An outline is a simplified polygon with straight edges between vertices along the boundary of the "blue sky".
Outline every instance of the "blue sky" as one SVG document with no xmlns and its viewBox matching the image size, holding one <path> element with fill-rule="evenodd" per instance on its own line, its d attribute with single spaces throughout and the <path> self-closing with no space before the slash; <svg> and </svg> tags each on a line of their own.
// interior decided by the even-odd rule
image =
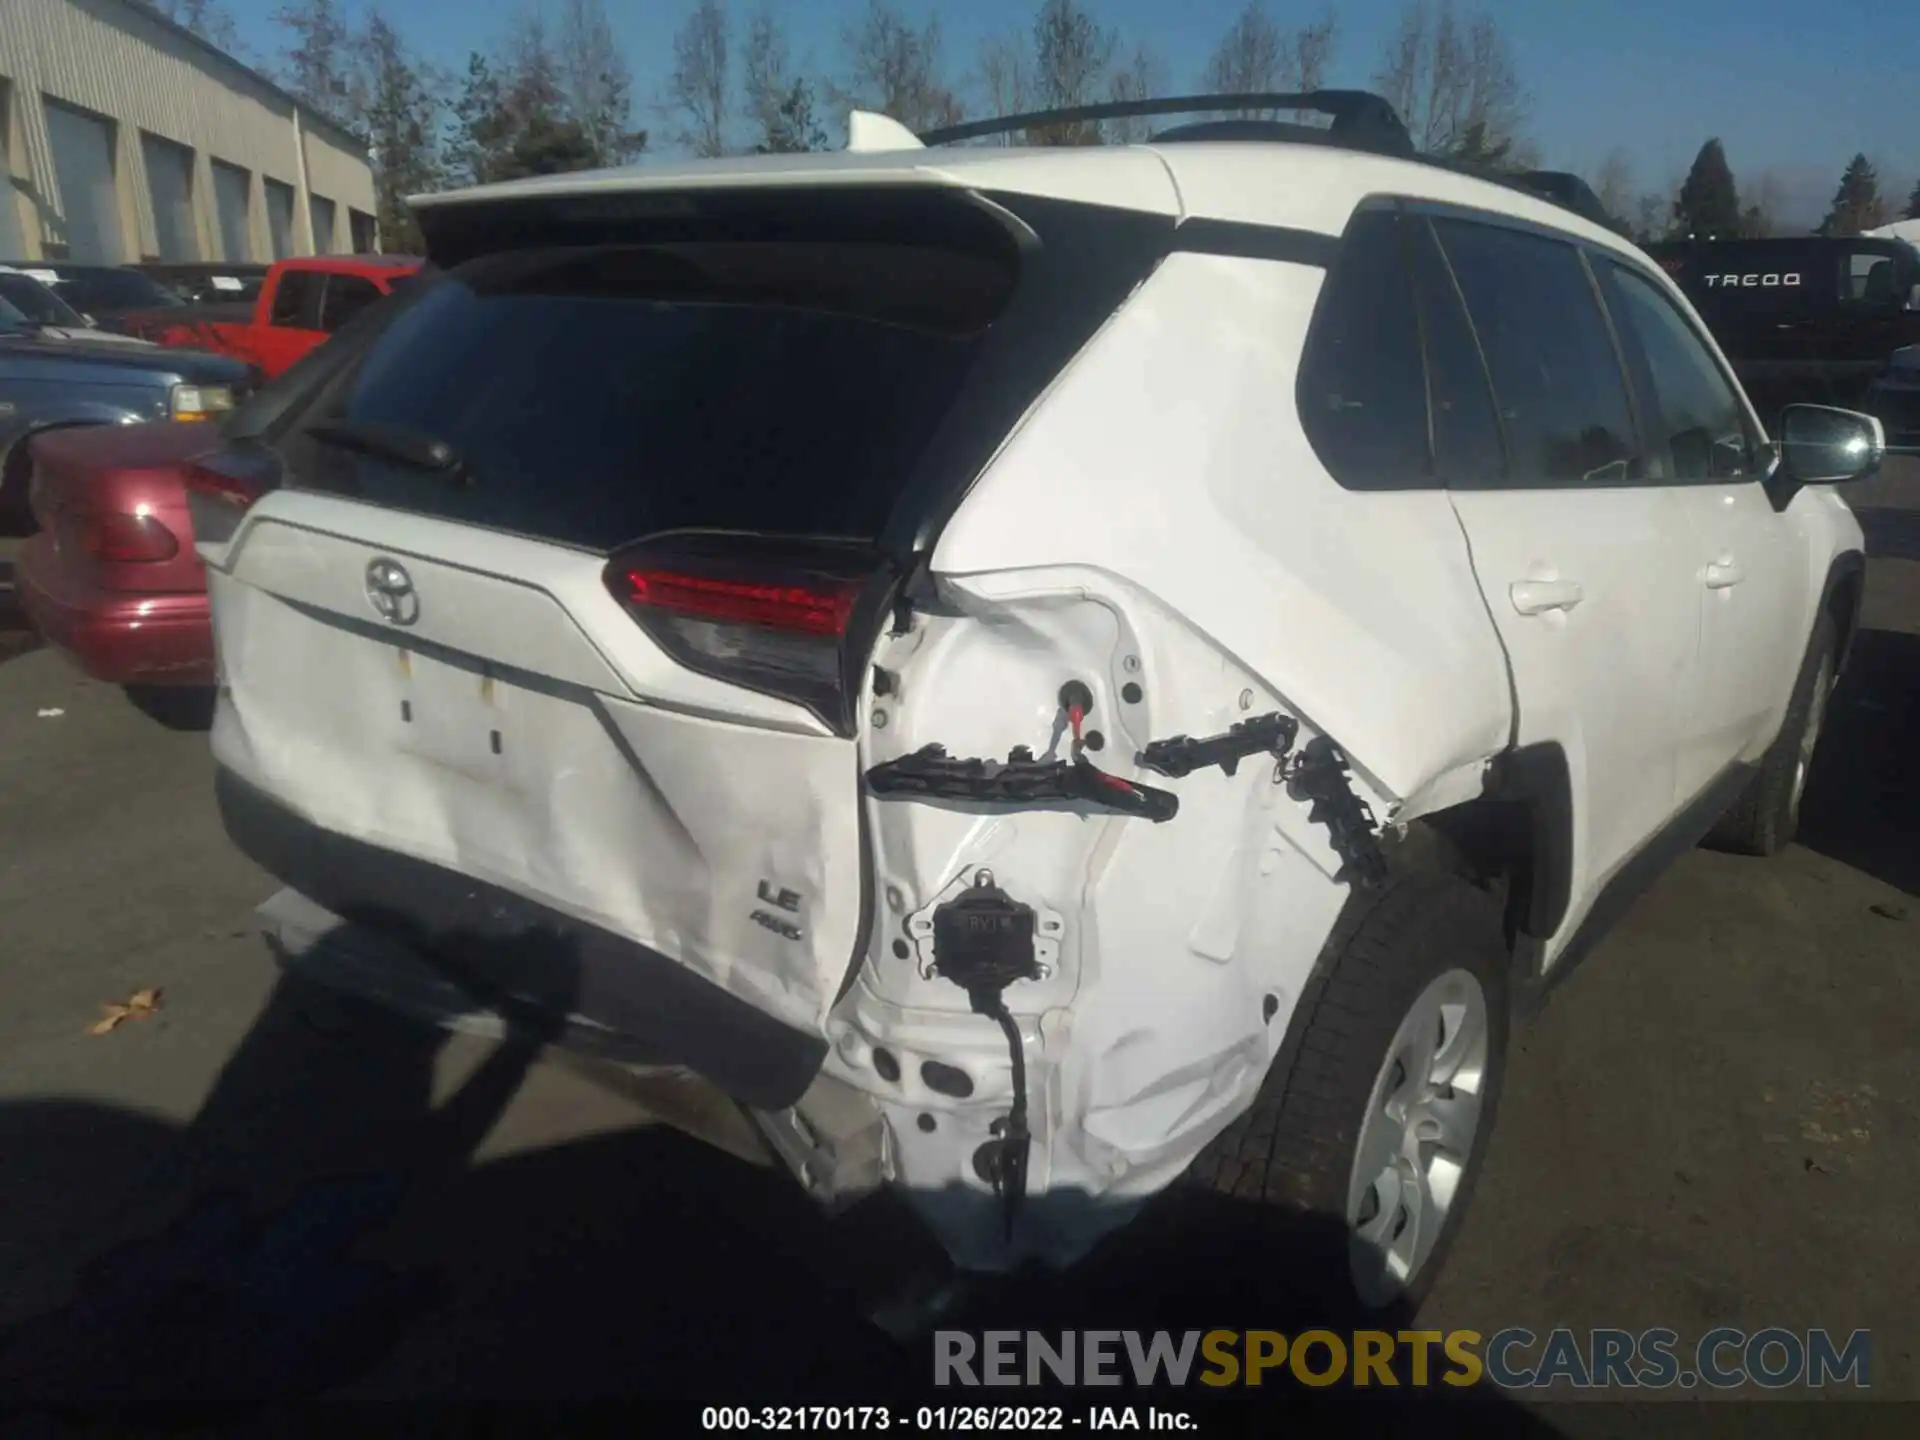
<svg viewBox="0 0 1920 1440">
<path fill-rule="evenodd" d="M 1589 171 L 1617 146 L 1631 156 L 1640 188 L 1662 188 L 1683 173 L 1705 137 L 1718 134 L 1739 180 L 1771 167 L 1785 186 L 1793 218 L 1818 219 L 1849 157 L 1864 150 L 1902 203 L 1920 169 L 1920 109 L 1914 90 L 1920 63 L 1920 6 L 1889 0 L 1483 0 L 1506 30 L 1532 101 L 1532 134 L 1550 166 Z M 1124 46 L 1145 39 L 1163 56 L 1176 86 L 1193 86 L 1209 52 L 1245 0 L 1089 0 L 1097 16 L 1121 32 Z M 419 51 L 450 66 L 492 41 L 508 8 L 481 7 L 470 0 L 388 0 L 388 16 Z M 671 38 L 692 0 L 605 0 L 644 102 L 658 98 L 671 62 Z M 1029 28 L 1035 0 L 900 0 L 910 15 L 941 14 L 949 70 L 958 76 L 971 69 L 982 36 Z M 1329 83 L 1366 86 L 1403 0 L 1345 0 L 1335 6 L 1342 32 Z M 865 0 L 771 0 L 799 51 L 824 71 L 838 71 L 840 28 Z M 275 56 L 284 42 L 269 18 L 280 0 L 228 0 L 245 41 L 257 56 Z M 1285 27 L 1313 18 L 1330 0 L 1268 0 L 1269 12 Z M 667 127 L 644 105 L 639 119 L 660 135 Z M 761 0 L 732 0 L 731 7 L 742 20 Z"/>
</svg>

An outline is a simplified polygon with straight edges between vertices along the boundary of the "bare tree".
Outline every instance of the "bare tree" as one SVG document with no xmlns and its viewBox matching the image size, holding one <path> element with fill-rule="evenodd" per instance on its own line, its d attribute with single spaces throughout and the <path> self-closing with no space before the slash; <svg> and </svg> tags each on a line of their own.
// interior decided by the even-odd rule
<svg viewBox="0 0 1920 1440">
<path fill-rule="evenodd" d="M 1631 161 L 1624 151 L 1616 148 L 1608 154 L 1594 173 L 1590 183 L 1606 213 L 1620 223 L 1630 225 L 1634 217 L 1635 193 Z"/>
<path fill-rule="evenodd" d="M 1152 99 L 1165 93 L 1167 82 L 1167 68 L 1156 52 L 1143 42 L 1136 46 L 1126 64 L 1113 73 L 1109 86 L 1110 99 L 1119 102 Z M 1155 130 L 1157 123 L 1152 117 L 1130 117 L 1107 122 L 1103 136 L 1109 143 L 1122 144 L 1142 143 Z"/>
<path fill-rule="evenodd" d="M 646 133 L 632 127 L 631 102 L 633 84 L 631 68 L 611 29 L 603 0 L 564 0 L 559 20 L 556 54 L 559 82 L 570 115 L 589 139 L 601 165 L 625 163 L 646 148 Z"/>
<path fill-rule="evenodd" d="M 741 56 L 742 96 L 747 115 L 761 136 L 769 134 L 778 122 L 779 111 L 792 81 L 789 41 L 784 29 L 769 9 L 763 7 L 749 21 Z"/>
<path fill-rule="evenodd" d="M 1034 25 L 1034 79 L 1039 105 L 1049 109 L 1074 107 L 1097 103 L 1108 88 L 1118 39 L 1114 31 L 1099 24 L 1082 0 L 1042 0 Z M 1038 127 L 1032 138 L 1038 143 L 1054 145 L 1100 144 L 1101 133 L 1098 125 L 1069 123 Z"/>
<path fill-rule="evenodd" d="M 729 22 L 721 0 L 698 0 L 673 41 L 674 64 L 668 85 L 668 110 L 680 116 L 681 126 L 677 138 L 703 158 L 724 154 L 729 107 Z"/>
<path fill-rule="evenodd" d="M 1302 26 L 1288 39 L 1280 78 L 1284 88 L 1302 92 L 1318 90 L 1323 86 L 1339 36 L 1338 19 L 1330 11 L 1320 19 Z"/>
<path fill-rule="evenodd" d="M 1036 108 L 1032 61 L 1025 37 L 1016 32 L 982 41 L 977 64 L 976 88 L 982 93 L 986 114 L 996 117 L 1025 113 Z M 1014 133 L 990 137 L 989 144 L 1008 145 L 1024 142 L 1024 136 Z"/>
<path fill-rule="evenodd" d="M 249 59 L 249 50 L 240 40 L 232 14 L 217 0 L 152 0 L 155 9 L 166 18 L 186 28 L 207 42 L 238 58 Z M 273 18 L 284 22 L 284 14 L 276 14 Z"/>
<path fill-rule="evenodd" d="M 1784 225 L 1784 215 L 1789 203 L 1785 184 L 1777 172 L 1770 169 L 1763 171 L 1746 185 L 1746 204 L 1742 214 L 1741 232 L 1744 238 L 1767 238 L 1781 233 Z"/>
<path fill-rule="evenodd" d="M 1644 244 L 1668 238 L 1673 230 L 1675 209 L 1681 182 L 1674 178 L 1664 190 L 1644 192 L 1635 202 L 1632 220 L 1635 240 Z"/>
<path fill-rule="evenodd" d="M 1252 0 L 1231 24 L 1211 55 L 1204 76 L 1205 89 L 1216 94 L 1245 94 L 1280 89 L 1285 46 L 1280 32 L 1261 0 Z"/>
<path fill-rule="evenodd" d="M 1410 0 L 1392 37 L 1384 47 L 1374 83 L 1401 114 L 1421 151 L 1505 165 L 1518 161 L 1528 103 L 1510 47 L 1495 18 L 1482 11 L 1460 18 L 1450 0 Z"/>
<path fill-rule="evenodd" d="M 1292 32 L 1281 32 L 1261 0 L 1250 0 L 1215 48 L 1204 74 L 1204 87 L 1216 94 L 1274 91 L 1305 92 L 1322 87 L 1338 36 L 1338 22 L 1331 13 Z M 1246 112 L 1266 116 L 1271 111 Z"/>
<path fill-rule="evenodd" d="M 953 124 L 962 117 L 958 98 L 945 81 L 941 57 L 942 34 L 937 16 L 931 16 L 917 29 L 893 0 L 869 0 L 865 10 L 842 30 L 846 76 L 846 84 L 834 87 L 834 97 L 839 103 L 888 115 L 916 132 Z"/>
<path fill-rule="evenodd" d="M 363 104 L 349 93 L 355 89 L 355 38 L 347 20 L 333 0 L 292 0 L 271 16 L 287 33 L 282 79 L 288 90 L 319 111 L 345 121 Z M 204 16 L 216 13 L 210 6 L 181 0 L 182 17 Z M 198 28 L 195 19 L 182 19 L 193 28 Z"/>
<path fill-rule="evenodd" d="M 755 130 L 753 149 L 760 153 L 784 153 L 827 148 L 827 136 L 817 114 L 817 96 L 814 83 L 798 72 L 791 59 L 789 43 L 784 29 L 768 8 L 760 10 L 750 21 L 742 54 L 742 94 L 747 114 Z"/>
</svg>

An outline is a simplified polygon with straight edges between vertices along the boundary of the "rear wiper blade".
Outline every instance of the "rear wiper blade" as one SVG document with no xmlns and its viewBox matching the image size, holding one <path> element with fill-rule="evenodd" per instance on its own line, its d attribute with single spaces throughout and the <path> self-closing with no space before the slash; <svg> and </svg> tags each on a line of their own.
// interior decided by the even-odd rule
<svg viewBox="0 0 1920 1440">
<path fill-rule="evenodd" d="M 317 420 L 304 427 L 303 433 L 319 443 L 389 461 L 429 473 L 441 474 L 456 484 L 469 484 L 472 476 L 451 444 L 415 427 L 371 421 L 337 420 Z"/>
</svg>

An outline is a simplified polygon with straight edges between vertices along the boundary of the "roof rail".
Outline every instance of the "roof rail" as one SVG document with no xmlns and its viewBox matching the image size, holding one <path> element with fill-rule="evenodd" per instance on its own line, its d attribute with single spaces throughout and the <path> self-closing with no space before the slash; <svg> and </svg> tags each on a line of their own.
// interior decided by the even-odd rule
<svg viewBox="0 0 1920 1440">
<path fill-rule="evenodd" d="M 1403 122 L 1388 101 L 1369 92 L 1349 90 L 1319 90 L 1301 93 L 1255 93 L 1191 96 L 1119 101 L 1041 111 L 953 125 L 920 133 L 923 144 L 932 146 L 1050 126 L 1152 116 L 1268 110 L 1308 111 L 1330 116 L 1329 142 L 1378 153 L 1412 156 L 1415 148 Z"/>
<path fill-rule="evenodd" d="M 1354 90 L 1319 90 L 1310 92 L 1221 94 L 1118 101 L 1041 111 L 963 123 L 922 132 L 917 138 L 928 147 L 1052 126 L 1151 116 L 1225 113 L 1234 118 L 1179 125 L 1152 135 L 1150 143 L 1220 140 L 1277 141 L 1318 144 L 1410 160 L 1501 185 L 1553 203 L 1607 229 L 1620 229 L 1586 181 L 1571 173 L 1540 170 L 1515 172 L 1418 151 L 1400 115 L 1386 99 L 1370 92 Z M 1245 115 L 1249 111 L 1319 113 L 1332 118 L 1328 128 Z"/>
</svg>

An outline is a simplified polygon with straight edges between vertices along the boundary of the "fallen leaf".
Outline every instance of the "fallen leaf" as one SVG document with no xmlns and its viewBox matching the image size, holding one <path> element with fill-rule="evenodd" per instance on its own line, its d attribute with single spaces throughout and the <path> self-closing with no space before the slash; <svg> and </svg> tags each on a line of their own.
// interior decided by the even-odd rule
<svg viewBox="0 0 1920 1440">
<path fill-rule="evenodd" d="M 127 1020 L 147 1018 L 161 1007 L 161 990 L 157 988 L 146 988 L 133 993 L 125 1003 L 102 1006 L 102 1018 L 89 1028 L 87 1035 L 97 1036 L 109 1033 Z"/>
<path fill-rule="evenodd" d="M 1869 908 L 1872 914 L 1892 920 L 1904 920 L 1908 918 L 1908 911 L 1902 906 L 1884 903 L 1873 903 Z"/>
</svg>

